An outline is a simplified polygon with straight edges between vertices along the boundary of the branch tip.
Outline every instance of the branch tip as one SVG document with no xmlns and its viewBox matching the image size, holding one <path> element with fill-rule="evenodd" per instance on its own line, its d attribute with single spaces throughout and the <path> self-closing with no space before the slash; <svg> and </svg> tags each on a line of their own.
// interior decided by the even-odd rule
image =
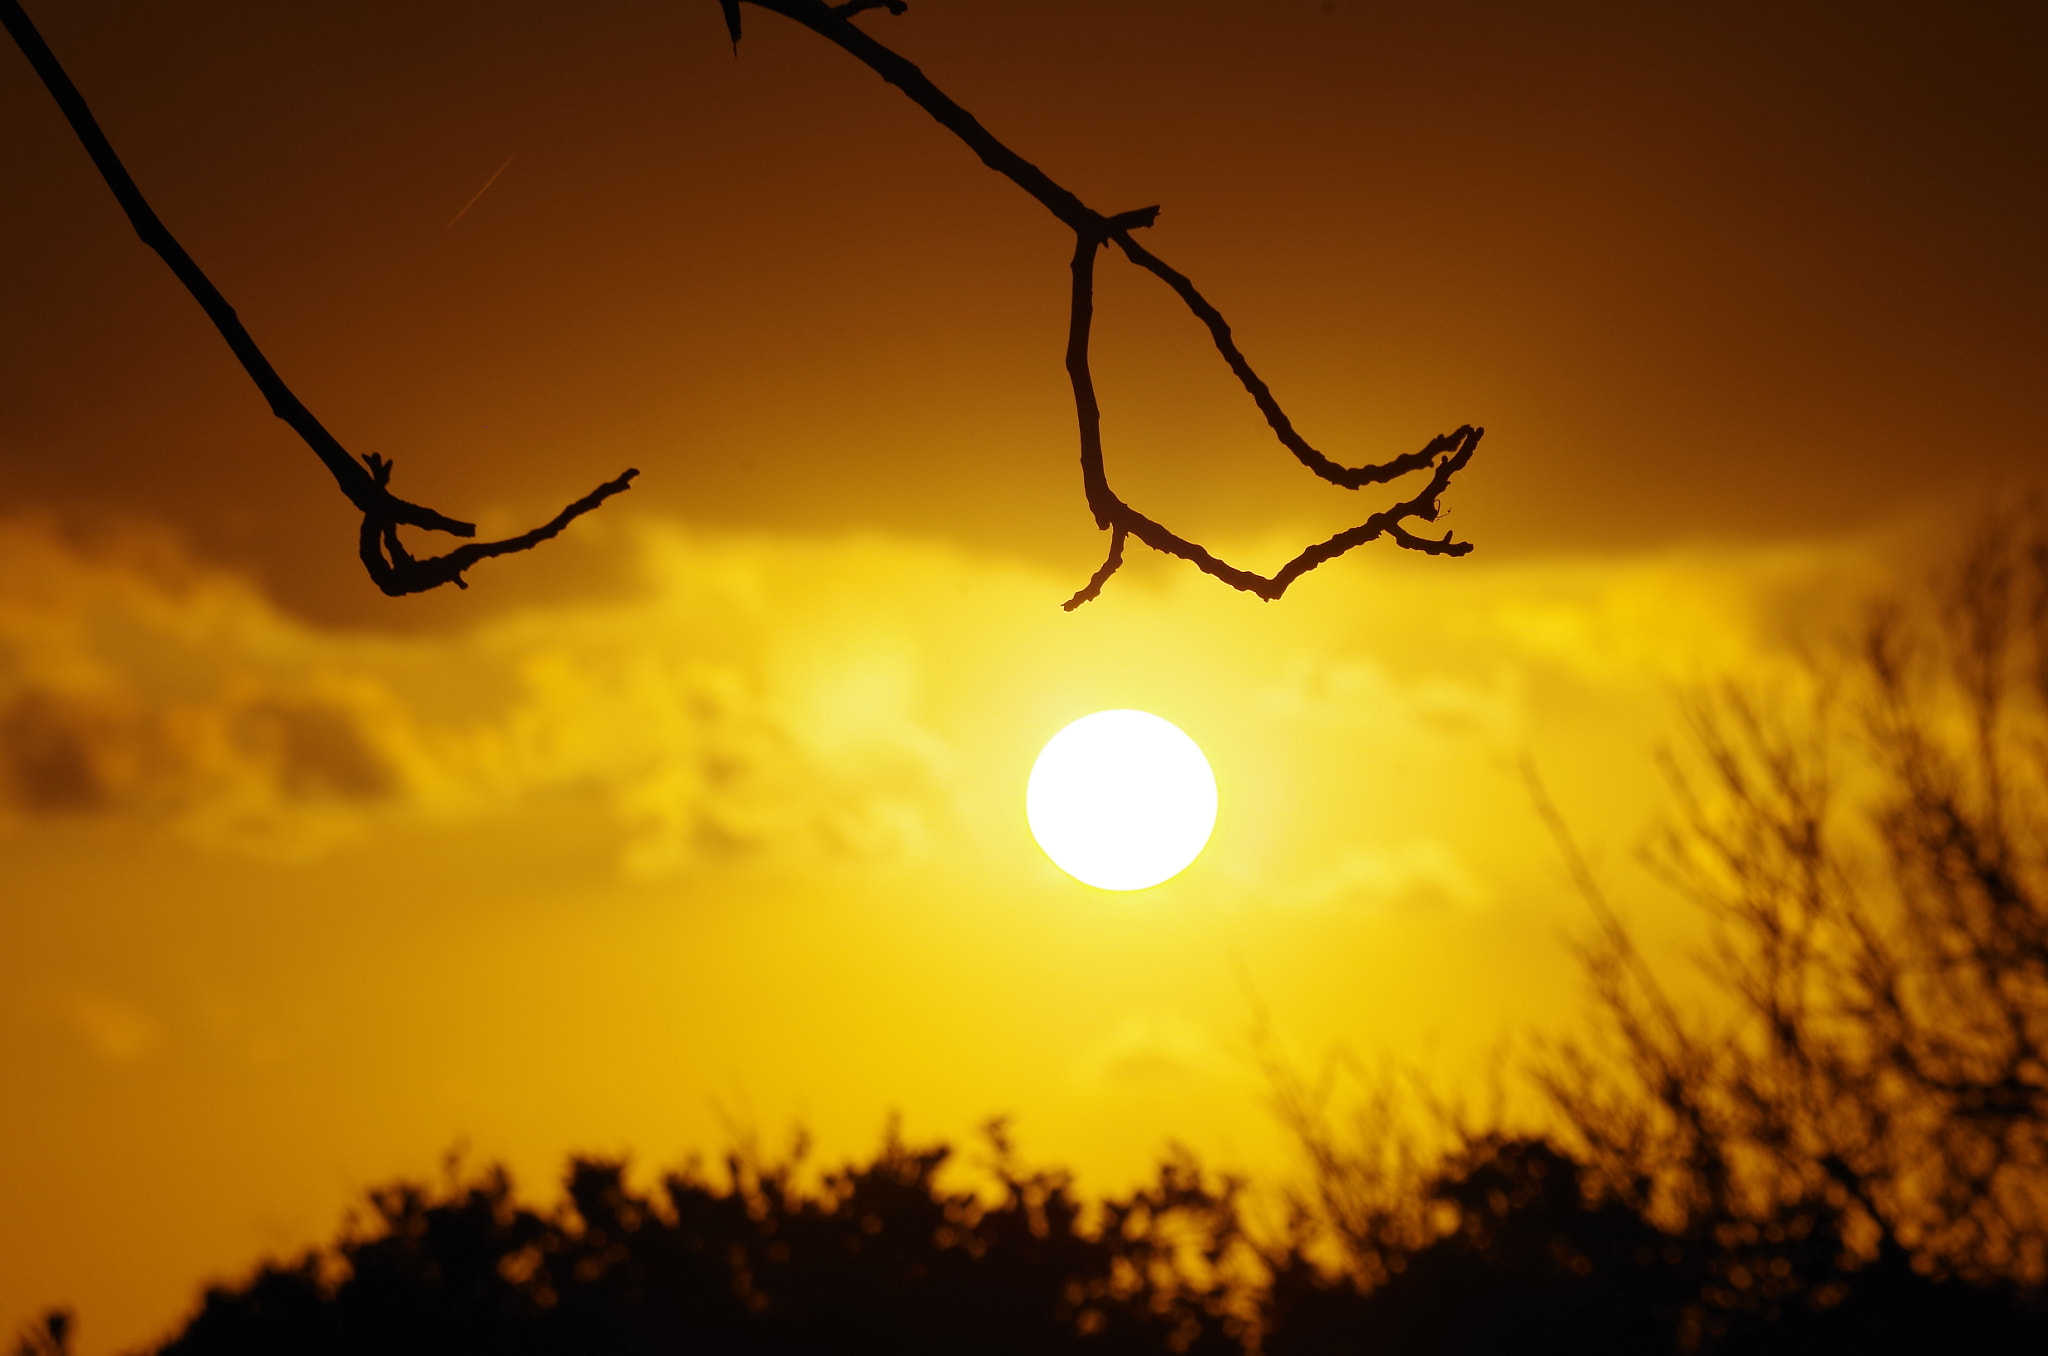
<svg viewBox="0 0 2048 1356">
<path fill-rule="evenodd" d="M 875 9 L 886 9 L 891 15 L 900 16 L 906 12 L 908 7 L 907 0 L 846 0 L 846 2 L 831 6 L 831 11 L 835 16 L 848 20 L 864 12 Z"/>
<path fill-rule="evenodd" d="M 1086 585 L 1063 604 L 1063 610 L 1071 612 L 1080 606 L 1098 597 L 1104 584 L 1121 566 L 1127 529 L 1120 523 L 1114 527 L 1110 549 L 1104 564 L 1092 575 Z"/>
<path fill-rule="evenodd" d="M 481 560 L 530 549 L 560 534 L 571 522 L 629 488 L 639 471 L 632 467 L 567 506 L 550 521 L 517 536 L 496 541 L 467 544 L 443 555 L 421 559 L 411 556 L 398 536 L 399 519 L 386 512 L 365 512 L 359 536 L 359 556 L 377 586 L 390 597 L 423 592 L 450 582 L 466 590 L 464 572 Z M 384 462 L 387 477 L 390 463 Z"/>
<path fill-rule="evenodd" d="M 1123 212 L 1105 219 L 1103 223 L 1103 233 L 1105 237 L 1112 237 L 1129 230 L 1148 228 L 1154 225 L 1162 209 L 1158 204 L 1147 207 Z"/>
</svg>

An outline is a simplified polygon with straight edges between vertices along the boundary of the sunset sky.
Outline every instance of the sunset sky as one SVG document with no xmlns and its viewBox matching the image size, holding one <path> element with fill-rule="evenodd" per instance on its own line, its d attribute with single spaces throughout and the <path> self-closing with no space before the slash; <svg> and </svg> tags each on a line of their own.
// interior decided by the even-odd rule
<svg viewBox="0 0 2048 1356">
<path fill-rule="evenodd" d="M 1128 1186 L 1171 1141 L 1274 1179 L 1290 1167 L 1253 1052 L 1254 1013 L 1308 1067 L 1336 1048 L 1416 1062 L 1449 1089 L 1581 1010 L 1565 935 L 1582 917 L 1516 769 L 1530 757 L 1661 955 L 1680 951 L 1689 924 L 1632 859 L 1663 804 L 1653 756 L 1683 685 L 1729 674 L 1775 684 L 1888 581 L 1918 577 L 1959 523 L 2037 483 L 2048 419 L 2048 20 L 2040 6 L 1367 3 L 1346 0 L 930 0 L 862 20 L 1024 155 L 1104 212 L 1163 204 L 1145 243 L 1202 285 L 1307 437 L 1342 462 L 1382 461 L 1466 422 L 1489 434 L 1446 498 L 1462 561 L 1365 546 L 1267 605 L 1142 550 L 1092 605 L 1060 611 L 1105 549 L 1082 499 L 1063 368 L 1069 233 L 871 73 L 809 32 L 753 9 L 736 58 L 712 0 L 282 6 L 243 0 L 39 0 L 28 7 L 142 188 L 302 397 L 349 449 L 396 458 L 398 492 L 505 533 L 634 465 L 639 484 L 542 550 L 478 567 L 467 590 L 388 600 L 354 560 L 355 515 L 128 223 L 25 61 L 0 51 L 0 1078 L 0 1334 L 55 1302 L 77 1306 L 87 1353 L 166 1333 L 203 1283 L 328 1237 L 363 1188 L 467 1146 L 545 1196 L 570 1151 L 629 1152 L 647 1168 L 807 1125 L 827 1160 L 869 1150 L 894 1110 L 910 1135 L 957 1138 L 1006 1113 L 1028 1158 L 1072 1165 L 1091 1191 Z M 1104 258 L 1095 349 L 1111 476 L 1133 505 L 1241 563 L 1265 570 L 1389 501 L 1318 483 L 1278 449 L 1198 328 L 1155 282 Z M 1127 705 L 1171 718 L 1206 748 L 1221 788 L 1217 836 L 1193 868 L 1157 890 L 1114 896 L 1068 880 L 1029 841 L 1022 786 L 1041 743 L 1076 716 Z"/>
</svg>

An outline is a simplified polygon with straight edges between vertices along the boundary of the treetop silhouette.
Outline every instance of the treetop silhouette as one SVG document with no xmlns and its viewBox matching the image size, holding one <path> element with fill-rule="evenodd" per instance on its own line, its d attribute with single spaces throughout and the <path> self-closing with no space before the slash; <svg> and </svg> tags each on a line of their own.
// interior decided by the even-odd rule
<svg viewBox="0 0 2048 1356">
<path fill-rule="evenodd" d="M 851 22 L 869 9 L 905 13 L 905 0 L 744 0 L 816 32 L 876 72 L 967 145 L 990 169 L 1015 183 L 1075 233 L 1065 365 L 1075 402 L 1084 493 L 1098 528 L 1112 534 L 1105 562 L 1064 605 L 1069 611 L 1094 598 L 1122 563 L 1128 537 L 1192 565 L 1234 588 L 1275 600 L 1301 575 L 1382 535 L 1405 549 L 1449 557 L 1467 554 L 1471 543 L 1417 534 L 1410 521 L 1436 522 L 1450 480 L 1469 463 L 1484 430 L 1468 424 L 1386 462 L 1346 467 L 1307 443 L 1238 347 L 1225 318 L 1189 279 L 1136 241 L 1132 233 L 1155 224 L 1159 206 L 1107 214 L 1097 211 L 999 140 L 906 59 Z M 1352 491 L 1428 472 L 1421 489 L 1342 532 L 1305 548 L 1269 577 L 1234 565 L 1134 508 L 1112 490 L 1105 467 L 1100 408 L 1089 361 L 1096 255 L 1111 245 L 1174 292 L 1206 329 L 1232 374 L 1249 394 L 1282 446 L 1317 477 Z M 393 462 L 374 453 L 353 457 L 285 384 L 216 287 L 157 217 L 113 150 L 83 99 L 17 0 L 0 0 L 0 18 L 54 98 L 144 243 L 156 251 L 203 309 L 276 415 L 292 428 L 329 470 L 344 495 L 363 514 L 358 553 L 373 582 L 391 596 L 427 591 L 450 582 L 465 588 L 464 572 L 485 559 L 530 549 L 557 535 L 577 518 L 630 487 L 638 472 L 629 468 L 526 533 L 493 542 L 472 542 L 443 554 L 416 558 L 401 541 L 399 528 L 414 527 L 465 538 L 475 536 L 474 525 L 396 496 L 389 488 Z M 741 0 L 719 0 L 736 53 L 742 36 Z"/>
</svg>

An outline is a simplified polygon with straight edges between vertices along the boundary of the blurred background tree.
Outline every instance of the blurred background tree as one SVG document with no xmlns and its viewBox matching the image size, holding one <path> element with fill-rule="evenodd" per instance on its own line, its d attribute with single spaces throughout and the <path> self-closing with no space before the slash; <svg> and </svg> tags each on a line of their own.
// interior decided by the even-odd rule
<svg viewBox="0 0 2048 1356">
<path fill-rule="evenodd" d="M 1647 854 L 1662 878 L 1703 911 L 1710 931 L 1704 970 L 1713 1000 L 1696 1013 L 1676 1002 L 1534 777 L 1531 786 L 1595 920 L 1579 948 L 1595 1010 L 1588 1034 L 1549 1044 L 1534 1069 L 1548 1140 L 1511 1134 L 1500 1115 L 1476 1127 L 1439 1113 L 1433 1149 L 1389 1083 L 1372 1090 L 1355 1126 L 1332 1126 L 1326 1092 L 1274 1067 L 1276 1102 L 1311 1169 L 1293 1203 L 1296 1236 L 1319 1239 L 1331 1264 L 1276 1257 L 1266 1351 L 1324 1350 L 1334 1324 L 1387 1351 L 1704 1349 L 1797 1350 L 1826 1339 L 1868 1350 L 2040 1350 L 2048 1176 L 2048 533 L 2036 517 L 1993 519 L 1931 589 L 1874 605 L 1851 644 L 1811 649 L 1798 683 L 1777 692 L 1724 684 L 1687 701 L 1684 742 L 1665 758 L 1678 809 Z"/>
<path fill-rule="evenodd" d="M 1815 661 L 1799 706 L 1732 686 L 1697 697 L 1689 708 L 1689 755 L 1668 758 L 1679 815 L 1651 849 L 1652 864 L 1711 920 L 1709 975 L 1729 1014 L 1719 1023 L 1684 1021 L 1581 863 L 1577 865 L 1598 921 L 1583 956 L 1619 1060 L 1604 1061 L 1584 1044 L 1563 1047 L 1545 1082 L 1587 1151 L 1648 1210 L 1672 1222 L 1699 1216 L 1737 1220 L 1792 1207 L 1820 1211 L 1860 1257 L 1909 1256 L 1924 1274 L 2039 1283 L 2048 1250 L 2048 818 L 2048 533 L 1998 521 L 1928 596 L 1876 606 L 1846 661 Z"/>
</svg>

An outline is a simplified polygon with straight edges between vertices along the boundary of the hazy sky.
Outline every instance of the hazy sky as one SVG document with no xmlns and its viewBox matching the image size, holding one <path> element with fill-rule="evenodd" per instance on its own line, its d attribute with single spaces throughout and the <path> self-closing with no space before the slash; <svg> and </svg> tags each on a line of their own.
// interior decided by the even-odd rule
<svg viewBox="0 0 2048 1356">
<path fill-rule="evenodd" d="M 479 568 L 469 592 L 386 600 L 354 563 L 352 512 L 121 214 L 24 61 L 0 63 L 0 987 L 0 1326 L 59 1300 L 81 1307 L 88 1352 L 163 1332 L 208 1277 L 328 1235 L 354 1193 L 466 1140 L 541 1191 L 568 1150 L 632 1150 L 647 1165 L 805 1121 L 834 1155 L 870 1146 L 893 1107 L 914 1133 L 958 1135 L 1010 1112 L 1025 1150 L 1121 1186 L 1173 1139 L 1262 1172 L 1285 1165 L 1247 1042 L 1255 993 L 1292 1050 L 1392 1051 L 1462 1080 L 1488 1047 L 1570 1019 L 1576 990 L 1560 933 L 1577 915 L 1513 768 L 1532 753 L 1606 865 L 1628 881 L 1677 684 L 1721 673 L 1769 678 L 1950 517 L 2028 484 L 2042 463 L 2048 28 L 2040 6 L 1365 4 L 1350 0 L 928 0 L 864 20 L 1015 147 L 1104 211 L 1164 204 L 1147 243 L 1203 286 L 1309 438 L 1342 461 L 1381 460 L 1468 421 L 1490 433 L 1447 503 L 1474 556 L 1443 562 L 1368 546 L 1266 605 L 1142 556 L 1078 614 L 1058 610 L 1103 551 L 1081 498 L 1062 357 L 1069 238 L 893 90 L 818 38 L 756 11 L 736 60 L 712 2 L 300 6 L 45 0 L 31 10 L 145 192 L 315 412 L 352 450 L 396 457 L 399 491 L 497 530 L 521 528 L 631 464 L 639 485 L 544 551 Z M 1261 569 L 1386 502 L 1320 486 L 1276 448 L 1194 324 L 1150 281 L 1104 261 L 1096 349 L 1112 478 L 1138 509 Z M 1067 881 L 1024 836 L 1022 782 L 1036 748 L 1068 719 L 1111 705 L 1157 710 L 1209 749 L 1224 797 L 1215 844 L 1169 886 L 1116 898 Z"/>
</svg>

